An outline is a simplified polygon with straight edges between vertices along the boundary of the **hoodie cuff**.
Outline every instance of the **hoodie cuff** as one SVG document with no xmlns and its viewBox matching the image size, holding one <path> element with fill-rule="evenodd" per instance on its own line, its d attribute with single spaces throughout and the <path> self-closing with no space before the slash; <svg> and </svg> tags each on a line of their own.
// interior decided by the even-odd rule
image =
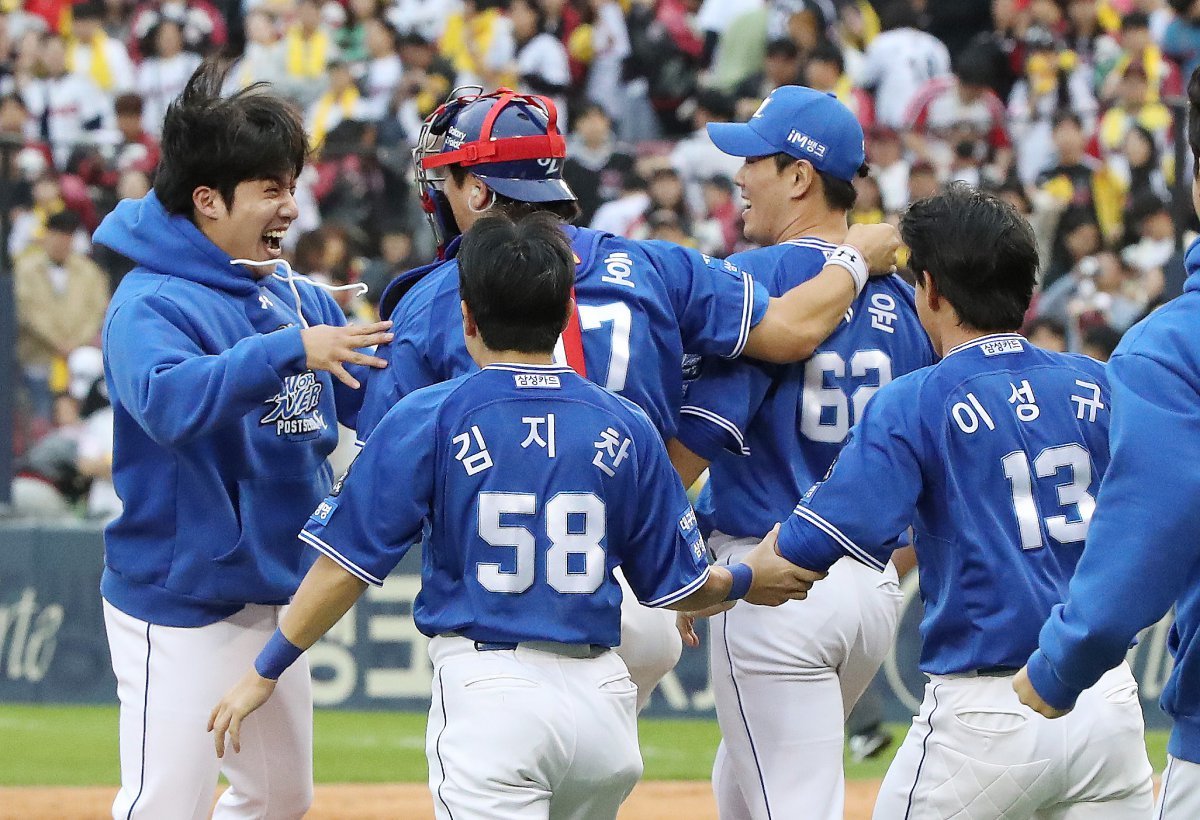
<svg viewBox="0 0 1200 820">
<path fill-rule="evenodd" d="M 262 335 L 261 338 L 268 362 L 281 379 L 303 372 L 306 368 L 307 359 L 301 335 L 301 327 L 291 327 Z"/>
<path fill-rule="evenodd" d="M 1032 655 L 1027 663 L 1027 673 L 1034 688 L 1043 701 L 1058 710 L 1072 709 L 1082 690 L 1077 689 L 1063 682 L 1054 671 L 1044 654 L 1039 650 Z"/>
</svg>

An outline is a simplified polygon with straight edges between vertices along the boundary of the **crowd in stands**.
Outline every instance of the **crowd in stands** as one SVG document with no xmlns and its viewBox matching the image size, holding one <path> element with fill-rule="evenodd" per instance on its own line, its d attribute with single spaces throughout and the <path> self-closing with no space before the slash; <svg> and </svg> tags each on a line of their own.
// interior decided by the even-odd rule
<svg viewBox="0 0 1200 820">
<path fill-rule="evenodd" d="M 110 517 L 118 504 L 107 480 L 106 401 L 95 348 L 107 299 L 129 263 L 89 243 L 90 233 L 120 198 L 144 196 L 153 182 L 162 114 L 205 56 L 229 60 L 229 90 L 266 80 L 303 110 L 314 157 L 297 184 L 301 214 L 284 245 L 298 271 L 339 284 L 361 280 L 371 287 L 365 298 L 344 300 L 351 318 L 368 318 L 385 283 L 435 252 L 411 183 L 410 149 L 423 120 L 456 86 L 505 86 L 551 97 L 569 145 L 564 174 L 581 201 L 583 222 L 618 234 L 669 240 L 721 256 L 746 247 L 740 231 L 739 160 L 720 153 L 705 135 L 706 123 L 750 118 L 773 87 L 797 83 L 828 91 L 852 109 L 865 127 L 870 174 L 858 181 L 852 222 L 895 221 L 909 202 L 961 179 L 1005 196 L 1031 220 L 1041 244 L 1043 280 L 1027 329 L 1038 343 L 1106 358 L 1129 325 L 1182 290 L 1180 238 L 1196 228 L 1189 199 L 1172 200 L 1174 181 L 1191 175 L 1176 159 L 1183 87 L 1200 61 L 1200 0 L 344 0 L 29 0 L 0 0 L 0 146 L 5 146 L 0 203 L 12 216 L 8 243 L 18 303 L 21 401 L 15 435 L 28 490 L 51 507 Z"/>
</svg>

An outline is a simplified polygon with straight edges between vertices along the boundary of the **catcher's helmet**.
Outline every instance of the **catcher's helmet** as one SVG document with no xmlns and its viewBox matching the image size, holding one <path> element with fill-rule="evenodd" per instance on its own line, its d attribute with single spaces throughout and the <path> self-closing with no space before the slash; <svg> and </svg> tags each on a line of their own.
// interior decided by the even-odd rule
<svg viewBox="0 0 1200 820">
<path fill-rule="evenodd" d="M 485 95 L 477 85 L 478 93 L 461 93 L 462 89 L 456 89 L 448 100 L 425 120 L 413 154 L 423 203 L 440 243 L 458 232 L 442 193 L 445 166 L 456 165 L 467 168 L 498 194 L 521 202 L 548 202 L 573 201 L 577 198 L 562 177 L 565 141 L 558 128 L 556 107 L 550 99 L 542 96 L 519 94 L 505 87 Z"/>
</svg>

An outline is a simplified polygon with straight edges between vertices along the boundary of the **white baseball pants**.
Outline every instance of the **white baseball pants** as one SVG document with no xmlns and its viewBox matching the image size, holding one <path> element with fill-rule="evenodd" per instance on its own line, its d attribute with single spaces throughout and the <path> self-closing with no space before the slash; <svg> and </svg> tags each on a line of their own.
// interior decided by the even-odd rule
<svg viewBox="0 0 1200 820">
<path fill-rule="evenodd" d="M 930 676 L 922 707 L 885 777 L 874 812 L 875 820 L 940 820 L 951 817 L 967 820 L 1034 819 L 1048 820 L 1149 820 L 1153 804 L 1152 771 L 1145 748 L 1143 718 L 1135 679 L 1124 662 L 1081 695 L 1073 712 L 1052 722 L 1022 705 L 1011 688 L 1012 676 Z"/>
<path fill-rule="evenodd" d="M 1168 755 L 1167 765 L 1163 773 L 1158 798 L 1153 815 L 1154 820 L 1193 820 L 1200 817 L 1200 765 Z"/>
<path fill-rule="evenodd" d="M 676 614 L 670 610 L 646 607 L 640 604 L 618 567 L 613 573 L 622 590 L 620 644 L 615 651 L 625 663 L 637 690 L 637 712 L 642 712 L 659 682 L 678 664 L 682 651 L 682 640 L 676 626 Z"/>
<path fill-rule="evenodd" d="M 205 730 L 212 709 L 226 692 L 247 672 L 277 626 L 280 607 L 250 605 L 223 621 L 199 628 L 177 628 L 151 624 L 124 613 L 104 602 L 105 621 L 120 702 L 120 742 L 121 786 L 113 805 L 113 820 L 197 820 L 211 815 L 219 820 L 300 818 L 312 802 L 312 701 L 308 662 L 304 656 L 283 673 L 271 699 L 243 723 L 241 753 L 228 749 L 223 761 L 216 757 L 212 735 Z M 213 795 L 221 772 L 231 783 L 213 809 Z"/>
<path fill-rule="evenodd" d="M 742 603 L 710 620 L 710 665 L 722 740 L 714 765 L 713 786 L 721 820 L 776 820 L 802 816 L 808 820 L 841 820 L 844 806 L 843 744 L 845 719 L 874 676 L 892 644 L 903 598 L 893 566 L 881 574 L 848 558 L 833 565 L 827 578 L 814 585 L 806 600 L 789 602 L 775 609 Z M 755 539 L 732 539 L 717 533 L 709 540 L 721 564 L 736 562 L 759 542 Z"/>
<path fill-rule="evenodd" d="M 564 654 L 535 648 L 539 644 L 523 644 L 512 650 L 479 651 L 466 637 L 440 636 L 431 639 L 429 650 L 434 669 L 433 689 L 426 741 L 430 788 L 438 820 L 603 820 L 614 817 L 642 773 L 635 712 L 636 690 L 622 661 L 612 650 L 593 656 Z"/>
</svg>

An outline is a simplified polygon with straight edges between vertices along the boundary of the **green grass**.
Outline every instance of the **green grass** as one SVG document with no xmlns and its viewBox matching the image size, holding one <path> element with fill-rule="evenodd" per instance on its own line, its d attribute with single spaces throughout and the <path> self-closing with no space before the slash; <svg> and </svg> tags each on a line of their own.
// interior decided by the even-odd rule
<svg viewBox="0 0 1200 820">
<path fill-rule="evenodd" d="M 41 785 L 115 785 L 118 779 L 117 708 L 7 705 L 0 708 L 0 786 Z M 319 782 L 423 782 L 426 777 L 424 750 L 425 714 L 380 712 L 317 711 L 315 718 L 315 773 Z M 646 780 L 707 780 L 719 738 L 716 722 L 696 720 L 646 720 L 641 721 L 640 730 Z M 892 758 L 890 753 L 858 765 L 847 760 L 846 772 L 849 779 L 881 778 Z M 1157 730 L 1147 734 L 1148 753 L 1157 772 L 1165 765 L 1167 733 Z M 892 729 L 898 745 L 907 727 L 893 724 Z"/>
</svg>

